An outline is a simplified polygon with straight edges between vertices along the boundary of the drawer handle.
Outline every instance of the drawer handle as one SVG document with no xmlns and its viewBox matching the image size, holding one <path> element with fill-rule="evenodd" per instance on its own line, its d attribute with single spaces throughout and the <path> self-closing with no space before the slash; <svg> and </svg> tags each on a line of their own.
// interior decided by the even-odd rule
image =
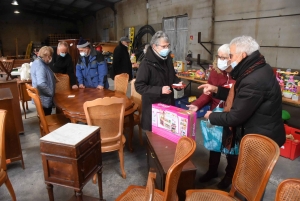
<svg viewBox="0 0 300 201">
<path fill-rule="evenodd" d="M 89 141 L 89 144 L 93 144 L 93 142 L 91 141 Z"/>
<path fill-rule="evenodd" d="M 155 158 L 153 155 L 152 151 L 151 153 L 151 157 L 154 158 Z"/>
</svg>

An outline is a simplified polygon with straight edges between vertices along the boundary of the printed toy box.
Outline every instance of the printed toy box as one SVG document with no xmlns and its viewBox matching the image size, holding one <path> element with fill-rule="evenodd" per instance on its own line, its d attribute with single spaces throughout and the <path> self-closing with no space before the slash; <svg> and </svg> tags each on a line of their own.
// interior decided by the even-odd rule
<svg viewBox="0 0 300 201">
<path fill-rule="evenodd" d="M 180 137 L 185 136 L 195 139 L 196 116 L 196 113 L 191 111 L 159 103 L 155 104 L 152 104 L 152 132 L 165 138 L 176 143 L 179 141 Z"/>
</svg>

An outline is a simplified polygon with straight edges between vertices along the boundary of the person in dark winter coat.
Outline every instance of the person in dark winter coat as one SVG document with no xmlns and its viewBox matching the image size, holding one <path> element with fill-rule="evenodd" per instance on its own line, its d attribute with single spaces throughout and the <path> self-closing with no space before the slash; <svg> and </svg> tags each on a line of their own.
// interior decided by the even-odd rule
<svg viewBox="0 0 300 201">
<path fill-rule="evenodd" d="M 230 54 L 229 44 L 224 44 L 218 49 L 218 53 L 217 58 L 214 63 L 208 79 L 208 84 L 230 88 L 235 81 L 230 77 L 229 72 L 231 71 L 231 67 L 228 67 L 229 54 Z M 200 182 L 206 182 L 218 176 L 218 167 L 220 162 L 221 152 L 210 151 L 209 158 L 209 168 L 207 172 L 202 176 L 199 179 Z M 200 109 L 207 104 L 210 104 L 210 111 L 214 110 L 219 104 L 219 107 L 223 108 L 223 103 L 220 104 L 220 99 L 215 98 L 212 94 L 207 95 L 203 93 L 199 98 L 190 105 L 186 105 L 189 107 L 189 110 L 196 111 Z M 231 154 L 227 154 L 226 159 L 227 157 L 227 162 L 226 173 L 221 182 L 217 185 L 219 189 L 226 189 L 232 182 L 224 182 L 228 180 L 231 181 L 236 167 L 238 155 Z"/>
<path fill-rule="evenodd" d="M 114 76 L 119 75 L 117 74 L 127 73 L 129 76 L 129 81 L 130 79 L 131 81 L 133 72 L 132 71 L 132 65 L 128 51 L 128 45 L 129 45 L 131 41 L 126 37 L 121 37 L 119 44 L 114 50 L 113 55 L 113 66 Z"/>
<path fill-rule="evenodd" d="M 205 114 L 205 118 L 209 119 L 210 123 L 214 125 L 226 126 L 232 127 L 233 135 L 233 139 L 239 143 L 242 137 L 251 133 L 264 135 L 275 141 L 280 148 L 284 143 L 286 138 L 282 118 L 282 97 L 280 87 L 273 71 L 269 64 L 267 64 L 264 57 L 259 51 L 259 46 L 255 40 L 249 36 L 242 36 L 233 39 L 230 44 L 230 64 L 233 69 L 231 73 L 232 78 L 236 81 L 233 92 L 234 93 L 232 106 L 229 112 L 215 113 L 209 111 Z M 229 92 L 227 89 L 206 84 L 199 87 L 203 88 L 203 93 L 209 94 L 213 92 L 215 97 L 225 100 Z"/>
<path fill-rule="evenodd" d="M 103 89 L 103 88 L 107 89 L 109 88 L 109 84 L 107 78 L 107 71 L 108 71 L 106 62 L 104 59 L 103 55 L 95 50 L 95 49 L 91 47 L 90 43 L 81 38 L 78 43 L 77 47 L 79 51 L 80 55 L 78 62 L 76 66 L 76 75 L 78 80 L 79 86 L 79 88 L 94 88 Z"/>
<path fill-rule="evenodd" d="M 171 105 L 175 104 L 173 91 L 172 84 L 180 82 L 180 79 L 176 76 L 175 71 L 173 65 L 172 59 L 169 54 L 170 50 L 169 38 L 168 38 L 167 34 L 161 31 L 157 31 L 153 36 L 150 43 L 150 47 L 148 49 L 144 59 L 140 64 L 135 83 L 135 88 L 138 93 L 142 95 L 142 116 L 141 123 L 144 130 L 152 131 L 152 104 L 157 103 L 161 103 Z"/>
<path fill-rule="evenodd" d="M 57 54 L 53 54 L 53 64 L 51 68 L 54 73 L 57 73 L 68 74 L 68 75 L 70 79 L 70 85 L 72 88 L 73 89 L 77 89 L 78 87 L 76 81 L 77 83 L 76 77 L 74 73 L 74 68 L 71 55 L 68 52 L 68 43 L 64 42 L 66 41 L 62 41 L 58 43 L 57 50 Z"/>
</svg>

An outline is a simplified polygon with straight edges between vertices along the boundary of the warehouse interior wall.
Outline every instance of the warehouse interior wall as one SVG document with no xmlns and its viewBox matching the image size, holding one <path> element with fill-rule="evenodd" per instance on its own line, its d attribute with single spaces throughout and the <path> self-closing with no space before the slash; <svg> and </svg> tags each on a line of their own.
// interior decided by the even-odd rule
<svg viewBox="0 0 300 201">
<path fill-rule="evenodd" d="M 16 38 L 18 42 L 18 55 L 23 55 L 26 51 L 27 46 L 30 41 L 33 41 L 33 43 L 40 43 L 44 44 L 47 42 L 47 38 L 49 34 L 62 33 L 67 33 L 69 34 L 78 33 L 77 23 L 62 20 L 58 19 L 54 19 L 27 13 L 20 13 L 21 15 L 6 13 L 5 15 L 1 15 L 0 20 L 0 25 L 1 29 L 0 34 L 0 40 L 2 41 L 3 55 L 8 56 L 12 55 L 16 56 Z"/>
</svg>

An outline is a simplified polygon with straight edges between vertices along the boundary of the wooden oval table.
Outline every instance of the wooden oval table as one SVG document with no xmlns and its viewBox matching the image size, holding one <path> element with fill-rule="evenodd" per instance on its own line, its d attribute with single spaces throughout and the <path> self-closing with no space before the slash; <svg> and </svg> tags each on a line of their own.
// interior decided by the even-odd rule
<svg viewBox="0 0 300 201">
<path fill-rule="evenodd" d="M 83 107 L 83 105 L 86 101 L 90 101 L 99 98 L 110 97 L 115 96 L 113 97 L 125 98 L 126 100 L 125 113 L 124 117 L 129 117 L 130 127 L 129 138 L 128 142 L 129 150 L 133 151 L 132 145 L 133 131 L 133 123 L 134 119 L 133 114 L 137 109 L 138 106 L 130 99 L 126 95 L 122 93 L 106 89 L 100 90 L 96 88 L 86 88 L 84 89 L 74 89 L 65 91 L 61 91 L 55 94 L 54 98 L 54 102 L 58 110 L 63 112 L 66 117 L 69 118 L 72 123 L 82 122 L 87 123 Z M 69 97 L 73 95 L 75 97 Z"/>
</svg>

